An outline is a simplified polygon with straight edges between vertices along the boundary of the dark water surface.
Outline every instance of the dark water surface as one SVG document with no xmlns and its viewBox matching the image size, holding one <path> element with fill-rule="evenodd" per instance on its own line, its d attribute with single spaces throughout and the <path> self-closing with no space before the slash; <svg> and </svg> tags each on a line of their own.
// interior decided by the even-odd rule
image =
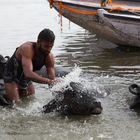
<svg viewBox="0 0 140 140">
<path fill-rule="evenodd" d="M 34 100 L 25 100 L 25 104 L 19 107 L 15 107 L 15 109 L 11 109 L 1 108 L 0 119 L 0 139 L 9 140 L 32 140 L 30 139 L 39 140 L 139 140 L 140 134 L 139 135 L 140 125 L 140 118 L 139 114 L 129 109 L 129 102 L 132 96 L 128 91 L 128 87 L 132 82 L 140 83 L 139 77 L 140 67 L 140 51 L 123 51 L 115 47 L 115 45 L 96 37 L 96 35 L 92 34 L 80 27 L 63 18 L 62 32 L 61 30 L 59 14 L 53 10 L 50 10 L 48 2 L 45 0 L 0 0 L 0 33 L 1 38 L 0 45 L 0 53 L 4 55 L 12 55 L 12 54 L 17 46 L 26 41 L 35 41 L 39 32 L 44 28 L 50 28 L 56 33 L 56 39 L 53 51 L 57 64 L 63 66 L 73 68 L 73 72 L 64 79 L 64 83 L 61 85 L 57 85 L 52 89 L 48 89 L 47 85 L 43 85 L 35 84 L 36 88 L 36 95 Z M 52 98 L 51 94 L 52 90 L 58 90 L 64 85 L 71 81 L 82 81 L 89 89 L 95 88 L 100 92 L 104 94 L 109 90 L 110 94 L 104 98 L 101 98 L 102 105 L 104 109 L 102 114 L 98 116 L 93 115 L 84 117 L 82 116 L 70 117 L 61 117 L 54 113 L 44 115 L 40 113 L 41 107 Z"/>
</svg>

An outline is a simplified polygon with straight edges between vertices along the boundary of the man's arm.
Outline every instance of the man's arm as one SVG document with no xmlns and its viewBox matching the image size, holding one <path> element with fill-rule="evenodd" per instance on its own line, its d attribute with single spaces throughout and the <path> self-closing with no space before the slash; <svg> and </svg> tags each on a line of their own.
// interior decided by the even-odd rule
<svg viewBox="0 0 140 140">
<path fill-rule="evenodd" d="M 55 63 L 54 58 L 52 53 L 51 53 L 47 56 L 46 61 L 46 65 L 45 63 L 47 72 L 48 75 L 48 78 L 54 80 L 55 78 L 55 69 L 54 65 Z"/>
<path fill-rule="evenodd" d="M 27 46 L 22 46 L 21 50 L 22 52 L 21 51 L 22 56 L 21 58 L 23 70 L 25 77 L 35 82 L 47 84 L 52 84 L 53 82 L 53 80 L 46 78 L 43 77 L 34 72 L 33 71 L 33 66 L 32 62 L 33 52 L 32 47 L 30 47 L 26 45 Z"/>
</svg>

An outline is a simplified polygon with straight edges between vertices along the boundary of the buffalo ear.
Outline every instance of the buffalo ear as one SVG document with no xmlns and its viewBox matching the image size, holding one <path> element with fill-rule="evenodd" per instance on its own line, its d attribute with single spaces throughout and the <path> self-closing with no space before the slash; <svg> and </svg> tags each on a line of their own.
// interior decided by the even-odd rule
<svg viewBox="0 0 140 140">
<path fill-rule="evenodd" d="M 70 82 L 70 86 L 75 90 L 80 90 L 84 87 L 83 86 L 81 83 L 77 82 Z"/>
<path fill-rule="evenodd" d="M 1 55 L 0 56 L 0 63 L 5 64 L 7 60 Z"/>
<path fill-rule="evenodd" d="M 139 96 L 140 94 L 140 86 L 136 84 L 133 84 L 129 86 L 129 90 L 132 94 L 137 95 Z"/>
</svg>

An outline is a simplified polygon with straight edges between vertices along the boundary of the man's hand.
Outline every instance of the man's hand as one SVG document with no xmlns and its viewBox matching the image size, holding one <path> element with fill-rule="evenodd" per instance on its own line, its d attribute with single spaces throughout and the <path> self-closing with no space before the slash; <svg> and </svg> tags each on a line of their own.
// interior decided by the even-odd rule
<svg viewBox="0 0 140 140">
<path fill-rule="evenodd" d="M 54 80 L 48 79 L 47 82 L 47 84 L 52 85 L 54 85 L 59 82 L 58 80 Z"/>
</svg>

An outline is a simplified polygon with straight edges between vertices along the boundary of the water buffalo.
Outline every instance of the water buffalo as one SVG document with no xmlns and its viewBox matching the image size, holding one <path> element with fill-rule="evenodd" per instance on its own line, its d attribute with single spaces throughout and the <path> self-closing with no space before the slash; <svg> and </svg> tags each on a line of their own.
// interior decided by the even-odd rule
<svg viewBox="0 0 140 140">
<path fill-rule="evenodd" d="M 63 90 L 58 92 L 55 98 L 51 100 L 48 104 L 43 107 L 43 112 L 45 113 L 49 113 L 54 111 L 58 112 L 63 115 L 84 115 L 95 114 L 99 114 L 103 111 L 102 110 L 101 102 L 95 98 L 94 94 L 90 93 L 81 83 L 71 82 L 69 87 L 67 87 Z"/>
<path fill-rule="evenodd" d="M 139 110 L 140 108 L 140 86 L 136 84 L 133 84 L 129 86 L 129 91 L 136 96 L 134 98 L 132 101 L 133 101 L 130 105 L 130 109 Z"/>
</svg>

